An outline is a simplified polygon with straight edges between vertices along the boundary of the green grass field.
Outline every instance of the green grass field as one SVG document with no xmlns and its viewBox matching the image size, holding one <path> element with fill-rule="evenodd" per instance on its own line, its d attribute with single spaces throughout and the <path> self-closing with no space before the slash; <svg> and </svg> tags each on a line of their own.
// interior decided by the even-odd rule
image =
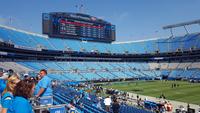
<svg viewBox="0 0 200 113">
<path fill-rule="evenodd" d="M 163 93 L 166 97 L 166 99 L 179 101 L 183 102 L 196 104 L 200 104 L 200 83 L 191 83 L 180 81 L 137 81 L 133 82 L 124 82 L 112 83 L 112 85 L 106 86 L 104 87 L 109 88 L 118 89 L 124 91 L 140 94 L 148 96 L 158 97 Z M 173 88 L 172 89 L 172 84 L 174 83 L 179 84 L 179 87 Z"/>
</svg>

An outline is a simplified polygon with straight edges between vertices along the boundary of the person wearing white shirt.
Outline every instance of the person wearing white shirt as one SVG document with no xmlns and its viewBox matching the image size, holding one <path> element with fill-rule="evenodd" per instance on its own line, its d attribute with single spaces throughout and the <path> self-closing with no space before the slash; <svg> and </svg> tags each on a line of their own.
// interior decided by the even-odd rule
<svg viewBox="0 0 200 113">
<path fill-rule="evenodd" d="M 104 100 L 104 103 L 106 107 L 106 111 L 109 112 L 110 111 L 111 99 L 108 95 Z"/>
</svg>

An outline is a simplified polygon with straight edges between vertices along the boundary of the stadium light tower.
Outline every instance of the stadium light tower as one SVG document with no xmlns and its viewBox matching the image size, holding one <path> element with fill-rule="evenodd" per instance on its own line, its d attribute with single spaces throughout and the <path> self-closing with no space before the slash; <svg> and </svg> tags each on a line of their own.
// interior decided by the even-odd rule
<svg viewBox="0 0 200 113">
<path fill-rule="evenodd" d="M 76 7 L 78 12 L 81 13 L 85 13 L 84 10 L 83 0 L 81 0 L 82 3 L 80 5 L 78 4 L 74 6 Z"/>
<path fill-rule="evenodd" d="M 4 18 L 0 18 L 0 22 L 1 24 L 6 25 L 8 22 L 8 20 Z"/>
<path fill-rule="evenodd" d="M 13 22 L 14 19 L 11 17 L 7 18 L 0 18 L 0 22 L 3 22 L 0 24 L 3 24 L 7 26 L 11 26 Z"/>
<path fill-rule="evenodd" d="M 0 22 L 4 22 L 6 20 L 4 18 L 0 18 Z"/>
</svg>

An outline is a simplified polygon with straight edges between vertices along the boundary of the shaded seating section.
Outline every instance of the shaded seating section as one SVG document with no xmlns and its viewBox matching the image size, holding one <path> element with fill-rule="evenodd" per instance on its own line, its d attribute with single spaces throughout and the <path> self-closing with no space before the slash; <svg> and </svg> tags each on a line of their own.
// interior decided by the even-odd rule
<svg viewBox="0 0 200 113">
<path fill-rule="evenodd" d="M 47 69 L 50 77 L 57 80 L 79 81 L 98 80 L 119 79 L 126 79 L 130 78 L 146 80 L 151 80 L 157 77 L 168 76 L 166 77 L 174 79 L 178 78 L 182 78 L 189 79 L 196 78 L 194 79 L 200 78 L 200 72 L 199 67 L 200 69 L 200 63 L 197 62 L 193 63 L 163 63 L 159 64 L 155 63 L 139 63 L 133 62 L 133 63 L 105 62 L 57 62 L 39 61 L 37 62 L 17 62 L 17 64 L 19 64 L 23 66 L 28 68 L 34 72 L 38 72 L 41 69 Z M 29 75 L 35 76 L 38 74 L 36 73 L 32 74 Z"/>
<path fill-rule="evenodd" d="M 127 78 L 153 78 L 160 75 L 160 71 L 150 70 L 148 63 L 121 63 L 113 62 L 111 63 L 103 62 L 59 62 L 37 61 L 39 62 L 16 62 L 19 64 L 29 68 L 34 71 L 37 72 L 41 69 L 47 69 L 50 77 L 54 77 L 52 78 L 57 79 L 63 80 L 63 79 L 71 81 L 75 80 L 76 81 L 96 80 L 112 79 Z M 36 76 L 37 74 L 33 75 Z"/>
</svg>

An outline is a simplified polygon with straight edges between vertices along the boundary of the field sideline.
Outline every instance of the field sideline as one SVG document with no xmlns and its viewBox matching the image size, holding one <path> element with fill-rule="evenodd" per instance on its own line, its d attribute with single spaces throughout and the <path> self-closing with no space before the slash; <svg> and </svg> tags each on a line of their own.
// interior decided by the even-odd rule
<svg viewBox="0 0 200 113">
<path fill-rule="evenodd" d="M 200 104 L 200 83 L 192 83 L 181 81 L 136 81 L 132 82 L 122 82 L 112 83 L 112 85 L 106 86 L 103 87 L 108 88 L 118 89 L 123 91 L 135 93 L 149 96 L 156 97 L 161 97 L 159 96 L 163 93 L 166 97 L 166 99 L 179 101 L 189 103 L 196 104 Z M 173 88 L 172 89 L 172 84 L 175 83 L 180 86 Z"/>
</svg>

